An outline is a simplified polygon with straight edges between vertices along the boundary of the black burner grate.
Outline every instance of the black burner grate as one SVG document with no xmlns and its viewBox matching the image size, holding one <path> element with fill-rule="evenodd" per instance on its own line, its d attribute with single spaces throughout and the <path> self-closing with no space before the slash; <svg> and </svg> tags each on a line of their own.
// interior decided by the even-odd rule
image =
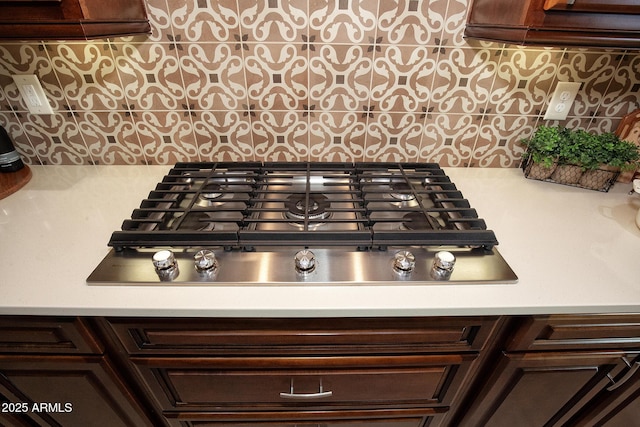
<svg viewBox="0 0 640 427">
<path fill-rule="evenodd" d="M 348 245 L 364 248 L 384 248 L 391 245 L 439 246 L 444 245 L 492 247 L 498 243 L 495 236 L 438 165 L 434 163 L 291 163 L 222 162 L 218 163 L 177 163 L 142 203 L 122 225 L 122 231 L 113 232 L 109 245 L 117 248 L 167 246 L 177 247 L 198 246 L 222 246 L 228 248 L 252 249 L 256 246 L 287 245 L 321 246 Z"/>
</svg>

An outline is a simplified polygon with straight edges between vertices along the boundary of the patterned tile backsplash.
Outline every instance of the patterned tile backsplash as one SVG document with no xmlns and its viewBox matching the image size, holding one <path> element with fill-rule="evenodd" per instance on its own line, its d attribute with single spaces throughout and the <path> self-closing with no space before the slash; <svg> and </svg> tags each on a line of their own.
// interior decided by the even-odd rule
<svg viewBox="0 0 640 427">
<path fill-rule="evenodd" d="M 444 166 L 517 167 L 522 150 L 517 141 L 531 134 L 539 124 L 557 81 L 584 82 L 564 126 L 602 132 L 615 130 L 622 116 L 640 107 L 640 53 L 633 51 L 593 49 L 527 48 L 462 38 L 470 0 L 146 0 L 153 34 L 84 42 L 50 42 L 0 43 L 0 124 L 8 130 L 25 161 L 31 164 L 172 164 L 177 161 L 231 160 L 236 161 L 405 161 L 438 162 Z M 50 116 L 29 114 L 10 75 L 37 74 L 56 114 Z"/>
</svg>

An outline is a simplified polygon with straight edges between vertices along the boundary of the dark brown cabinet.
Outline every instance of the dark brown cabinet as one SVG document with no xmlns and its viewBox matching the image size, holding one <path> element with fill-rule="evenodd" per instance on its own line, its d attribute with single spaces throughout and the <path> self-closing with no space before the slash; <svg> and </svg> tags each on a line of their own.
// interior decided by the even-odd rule
<svg viewBox="0 0 640 427">
<path fill-rule="evenodd" d="M 129 362 L 158 410 L 171 426 L 289 426 L 294 425 L 408 427 L 440 426 L 463 394 L 477 360 L 495 325 L 496 318 L 473 318 L 235 319 L 134 319 L 112 318 L 105 320 L 105 329 L 129 354 Z"/>
<path fill-rule="evenodd" d="M 104 425 L 104 419 L 114 426 L 245 427 L 401 427 L 600 426 L 613 427 L 635 425 L 640 409 L 640 314 L 617 314 L 613 315 L 586 315 L 366 318 L 228 318 L 46 317 L 22 316 L 0 317 L 0 403 L 14 405 L 0 412 L 0 425 L 23 426 L 49 426 Z"/>
<path fill-rule="evenodd" d="M 533 0 L 529 1 L 513 0 L 474 0 L 470 8 L 465 31 L 466 37 L 528 45 L 563 46 L 596 46 L 640 49 L 640 5 L 635 0 Z"/>
<path fill-rule="evenodd" d="M 566 426 L 623 425 L 633 413 L 636 420 L 640 391 L 640 315 L 599 315 L 581 316 L 559 315 L 512 318 L 508 337 L 496 362 L 485 367 L 488 374 L 470 408 L 465 414 L 460 426 Z"/>
<path fill-rule="evenodd" d="M 153 425 L 146 419 L 143 410 L 127 387 L 111 358 L 104 354 L 104 347 L 90 328 L 86 319 L 62 317 L 0 317 L 0 425 L 23 426 L 100 426 L 107 420 L 110 426 L 133 427 Z"/>
<path fill-rule="evenodd" d="M 136 34 L 150 33 L 150 26 L 146 15 L 146 11 L 142 0 L 55 0 L 47 1 L 25 0 L 16 1 L 12 0 L 0 0 L 0 39 L 15 39 L 19 40 L 30 39 L 44 40 L 51 39 L 87 39 Z"/>
</svg>

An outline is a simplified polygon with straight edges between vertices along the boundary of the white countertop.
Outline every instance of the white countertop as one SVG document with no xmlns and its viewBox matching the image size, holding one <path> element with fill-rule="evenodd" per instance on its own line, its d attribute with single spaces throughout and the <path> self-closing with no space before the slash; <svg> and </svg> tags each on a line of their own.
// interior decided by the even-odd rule
<svg viewBox="0 0 640 427">
<path fill-rule="evenodd" d="M 201 316 L 265 316 L 269 317 L 524 314 L 640 312 L 640 231 L 633 222 L 640 205 L 640 196 L 629 196 L 630 184 L 617 184 L 608 194 L 525 179 L 519 169 L 446 168 L 446 172 L 499 238 L 498 249 L 519 276 L 518 284 L 479 285 L 309 286 L 215 286 L 181 287 L 168 285 L 150 286 L 87 286 L 85 279 L 107 253 L 109 238 L 171 168 L 167 166 L 33 166 L 33 179 L 22 190 L 0 201 L 0 314 L 70 315 Z"/>
</svg>

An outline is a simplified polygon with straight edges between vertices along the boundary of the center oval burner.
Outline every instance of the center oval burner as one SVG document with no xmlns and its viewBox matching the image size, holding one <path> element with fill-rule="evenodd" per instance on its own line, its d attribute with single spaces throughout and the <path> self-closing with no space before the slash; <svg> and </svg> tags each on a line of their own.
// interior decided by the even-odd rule
<svg viewBox="0 0 640 427">
<path fill-rule="evenodd" d="M 402 201 L 410 201 L 416 199 L 409 184 L 404 182 L 396 182 L 390 184 L 391 192 L 390 194 L 394 199 Z"/>
<path fill-rule="evenodd" d="M 310 193 L 308 200 L 309 202 L 307 207 L 307 196 L 304 192 L 288 195 L 284 202 L 284 207 L 287 209 L 284 213 L 285 218 L 295 221 L 303 221 L 307 218 L 314 221 L 328 219 L 332 213 L 328 210 L 331 204 L 329 200 L 325 195 L 317 193 Z M 312 225 L 316 227 L 323 224 L 320 222 L 314 222 Z M 294 225 L 303 225 L 298 223 L 294 223 Z"/>
<path fill-rule="evenodd" d="M 226 198 L 223 189 L 226 189 L 228 187 L 215 183 L 207 183 L 202 189 L 195 204 L 198 206 L 207 208 L 212 207 L 216 207 L 220 206 L 224 203 Z"/>
</svg>

